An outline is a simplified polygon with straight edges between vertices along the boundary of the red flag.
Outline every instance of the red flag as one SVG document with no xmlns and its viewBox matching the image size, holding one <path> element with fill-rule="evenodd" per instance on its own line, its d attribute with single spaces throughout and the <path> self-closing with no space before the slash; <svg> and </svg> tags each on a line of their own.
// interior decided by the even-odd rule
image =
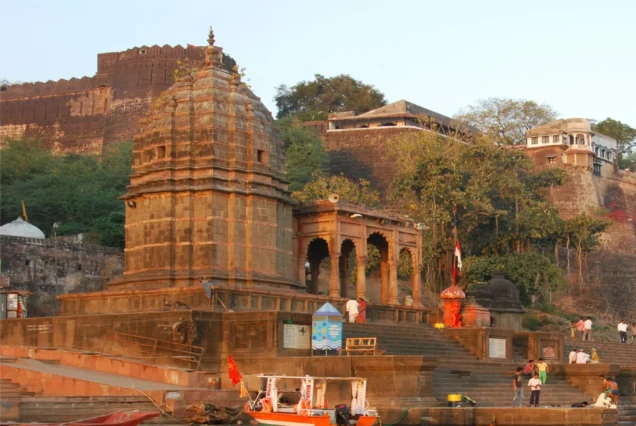
<svg viewBox="0 0 636 426">
<path fill-rule="evenodd" d="M 242 377 L 231 355 L 229 355 L 228 358 L 228 375 L 231 380 L 233 385 L 235 385 L 241 382 Z"/>
</svg>

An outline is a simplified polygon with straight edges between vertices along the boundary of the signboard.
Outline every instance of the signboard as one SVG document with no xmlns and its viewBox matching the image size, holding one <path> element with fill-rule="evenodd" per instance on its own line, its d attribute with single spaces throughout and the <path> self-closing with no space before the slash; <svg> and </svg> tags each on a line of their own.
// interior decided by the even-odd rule
<svg viewBox="0 0 636 426">
<path fill-rule="evenodd" d="M 308 326 L 304 325 L 284 324 L 283 349 L 311 349 L 310 340 L 310 330 Z"/>
<path fill-rule="evenodd" d="M 545 359 L 557 359 L 558 357 L 558 352 L 556 346 L 556 344 L 550 343 L 544 343 L 544 345 L 542 348 L 542 357 Z"/>
<path fill-rule="evenodd" d="M 312 321 L 312 327 L 311 348 L 318 350 L 339 350 L 342 346 L 342 314 L 329 303 L 327 302 L 313 314 Z"/>
<path fill-rule="evenodd" d="M 506 339 L 489 338 L 489 358 L 506 358 Z"/>
</svg>

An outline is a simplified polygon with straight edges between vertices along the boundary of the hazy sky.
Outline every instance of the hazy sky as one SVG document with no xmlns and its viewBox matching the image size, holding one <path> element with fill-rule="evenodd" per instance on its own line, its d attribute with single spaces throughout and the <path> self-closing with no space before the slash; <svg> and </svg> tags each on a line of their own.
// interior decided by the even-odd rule
<svg viewBox="0 0 636 426">
<path fill-rule="evenodd" d="M 391 101 L 405 99 L 447 115 L 488 96 L 530 99 L 549 104 L 564 117 L 615 118 L 636 127 L 636 1 L 503 1 L 349 1 L 273 0 L 263 1 L 217 0 L 199 1 L 121 1 L 49 1 L 4 1 L 0 34 L 0 78 L 23 81 L 43 81 L 95 75 L 98 53 L 123 50 L 140 45 L 205 44 L 209 25 L 213 26 L 218 44 L 245 69 L 253 90 L 275 114 L 274 88 L 282 83 L 289 85 L 312 78 L 315 73 L 331 76 L 345 73 L 377 87 Z"/>
</svg>

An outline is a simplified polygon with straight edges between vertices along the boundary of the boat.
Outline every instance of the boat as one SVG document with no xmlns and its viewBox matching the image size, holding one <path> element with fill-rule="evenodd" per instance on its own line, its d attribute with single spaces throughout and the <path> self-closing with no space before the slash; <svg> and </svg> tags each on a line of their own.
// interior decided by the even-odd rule
<svg viewBox="0 0 636 426">
<path fill-rule="evenodd" d="M 18 423 L 13 425 L 22 426 L 135 426 L 139 425 L 144 421 L 152 418 L 159 417 L 161 413 L 157 412 L 140 411 L 135 410 L 133 411 L 125 411 L 112 413 L 96 417 L 73 421 L 52 423 Z"/>
<path fill-rule="evenodd" d="M 259 392 L 255 399 L 248 401 L 243 410 L 262 426 L 304 426 L 308 425 L 321 426 L 339 425 L 344 426 L 372 426 L 381 422 L 376 409 L 370 409 L 366 397 L 367 379 L 357 377 L 328 377 L 259 375 L 265 389 Z M 345 404 L 329 406 L 327 396 L 327 386 L 337 381 L 339 389 L 333 390 L 341 394 L 350 392 L 351 398 L 349 407 Z"/>
</svg>

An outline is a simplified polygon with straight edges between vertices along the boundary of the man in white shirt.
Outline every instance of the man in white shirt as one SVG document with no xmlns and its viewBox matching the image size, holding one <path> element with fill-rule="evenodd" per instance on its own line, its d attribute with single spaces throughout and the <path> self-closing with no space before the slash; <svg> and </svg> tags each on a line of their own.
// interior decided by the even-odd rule
<svg viewBox="0 0 636 426">
<path fill-rule="evenodd" d="M 589 317 L 588 316 L 584 322 L 584 335 L 583 340 L 591 340 L 591 336 L 592 326 L 593 323 Z"/>
<path fill-rule="evenodd" d="M 587 364 L 590 358 L 589 354 L 585 353 L 583 349 L 579 349 L 579 350 L 576 356 L 576 364 Z"/>
<path fill-rule="evenodd" d="M 569 354 L 569 364 L 573 364 L 576 363 L 577 353 L 576 349 L 572 349 L 572 350 Z"/>
<path fill-rule="evenodd" d="M 628 326 L 624 319 L 618 324 L 617 328 L 620 338 L 620 343 L 626 344 L 627 342 L 627 332 Z"/>
<path fill-rule="evenodd" d="M 358 315 L 359 311 L 359 306 L 358 302 L 354 299 L 349 298 L 347 302 L 346 301 L 345 309 L 348 314 L 348 318 L 350 323 L 355 323 L 357 315 Z"/>
<path fill-rule="evenodd" d="M 534 405 L 535 407 L 539 407 L 539 400 L 542 383 L 539 377 L 538 373 L 535 373 L 533 377 L 529 380 L 528 384 L 531 388 L 530 407 Z"/>
</svg>

